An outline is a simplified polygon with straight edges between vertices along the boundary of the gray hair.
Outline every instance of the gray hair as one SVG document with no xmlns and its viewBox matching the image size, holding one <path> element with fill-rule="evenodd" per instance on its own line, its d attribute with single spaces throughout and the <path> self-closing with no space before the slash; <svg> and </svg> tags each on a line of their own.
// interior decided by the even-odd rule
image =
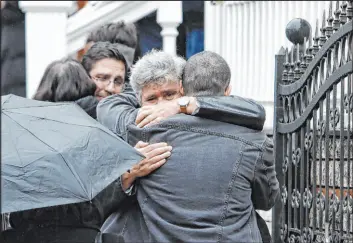
<svg viewBox="0 0 353 243">
<path fill-rule="evenodd" d="M 177 82 L 181 81 L 183 71 L 186 61 L 182 57 L 174 56 L 165 52 L 156 50 L 152 50 L 146 54 L 133 65 L 131 69 L 130 82 L 133 89 L 137 94 L 138 98 L 141 99 L 141 92 L 144 87 L 153 84 L 159 85 L 163 84 L 167 82 Z"/>
<path fill-rule="evenodd" d="M 231 75 L 230 67 L 229 66 L 223 57 L 213 52 L 208 51 L 204 51 L 194 55 L 190 57 L 185 66 L 184 70 L 182 83 L 183 85 L 185 95 L 190 96 L 223 95 L 230 83 Z"/>
</svg>

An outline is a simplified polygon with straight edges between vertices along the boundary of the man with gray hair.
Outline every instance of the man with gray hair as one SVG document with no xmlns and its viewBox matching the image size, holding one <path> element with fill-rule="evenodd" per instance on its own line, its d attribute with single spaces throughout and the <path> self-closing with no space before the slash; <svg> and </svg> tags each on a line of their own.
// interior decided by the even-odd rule
<svg viewBox="0 0 353 243">
<path fill-rule="evenodd" d="M 136 123 L 140 127 L 157 122 L 166 117 L 182 112 L 191 115 L 212 119 L 218 116 L 217 120 L 233 123 L 251 128 L 257 130 L 262 130 L 264 124 L 265 118 L 264 108 L 252 100 L 239 97 L 211 96 L 209 97 L 189 97 L 190 101 L 185 110 L 179 106 L 179 102 L 181 95 L 182 85 L 181 81 L 184 67 L 186 62 L 183 58 L 171 55 L 162 51 L 152 50 L 141 58 L 132 68 L 130 78 L 132 86 L 135 92 L 125 92 L 118 95 L 113 95 L 101 101 L 96 111 L 99 112 L 99 121 L 120 136 L 127 139 L 127 127 Z M 173 109 L 169 109 L 168 106 L 173 104 Z M 172 103 L 164 103 L 167 101 L 175 101 Z M 157 104 L 161 104 L 161 109 L 158 108 Z M 167 109 L 162 105 L 163 104 L 167 105 Z"/>
<path fill-rule="evenodd" d="M 97 108 L 98 120 L 132 144 L 140 140 L 151 143 L 163 141 L 173 146 L 173 152 L 167 163 L 146 178 L 140 178 L 137 191 L 138 211 L 142 218 L 139 222 L 143 241 L 163 242 L 188 241 L 203 242 L 207 241 L 262 242 L 257 224 L 255 208 L 267 210 L 273 206 L 279 191 L 274 166 L 271 142 L 262 131 L 264 120 L 264 108 L 250 100 L 229 96 L 231 91 L 229 66 L 221 56 L 211 52 L 202 52 L 191 57 L 185 65 L 182 83 L 176 79 L 178 70 L 159 58 L 154 59 L 152 55 L 141 59 L 132 70 L 130 82 L 138 95 L 142 108 L 138 109 L 136 98 L 127 94 L 112 96 L 102 100 Z M 125 236 L 129 235 L 129 229 L 117 232 L 108 228 L 102 231 Z M 146 124 L 141 123 L 150 117 Z M 152 123 L 149 127 L 139 128 Z M 157 113 L 153 112 L 154 108 L 158 109 Z M 163 120 L 162 119 L 174 114 L 175 115 Z M 205 95 L 213 95 L 208 97 L 201 97 Z M 151 67 L 158 68 L 154 71 Z"/>
<path fill-rule="evenodd" d="M 171 100 L 176 97 L 180 97 L 180 82 L 184 66 L 186 62 L 183 58 L 176 56 L 172 56 L 160 51 L 153 50 L 148 53 L 132 67 L 130 79 L 131 80 L 131 85 L 142 105 L 149 105 L 157 103 L 161 100 Z M 156 87 L 159 87 L 160 92 L 158 95 L 154 92 Z"/>
</svg>

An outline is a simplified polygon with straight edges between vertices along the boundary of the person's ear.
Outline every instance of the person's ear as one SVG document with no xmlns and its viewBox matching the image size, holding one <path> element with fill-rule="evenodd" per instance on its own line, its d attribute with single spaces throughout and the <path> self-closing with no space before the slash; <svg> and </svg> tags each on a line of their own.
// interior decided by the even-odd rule
<svg viewBox="0 0 353 243">
<path fill-rule="evenodd" d="M 179 87 L 180 93 L 183 97 L 184 95 L 184 90 L 182 85 L 182 81 L 179 82 Z"/>
<path fill-rule="evenodd" d="M 226 96 L 230 96 L 232 89 L 232 87 L 229 83 L 229 85 L 226 89 L 224 95 Z"/>
</svg>

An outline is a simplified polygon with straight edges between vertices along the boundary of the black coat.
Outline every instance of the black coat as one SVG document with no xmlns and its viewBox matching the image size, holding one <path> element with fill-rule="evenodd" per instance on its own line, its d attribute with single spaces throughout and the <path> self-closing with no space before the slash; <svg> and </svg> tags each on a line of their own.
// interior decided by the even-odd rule
<svg viewBox="0 0 353 243">
<path fill-rule="evenodd" d="M 7 1 L 6 6 L 1 11 L 1 95 L 13 94 L 24 97 L 26 96 L 26 87 L 25 56 L 25 19 L 24 14 L 18 7 L 16 1 Z"/>
<path fill-rule="evenodd" d="M 99 102 L 97 98 L 93 96 L 86 96 L 88 97 L 84 97 L 74 102 L 78 105 L 89 115 L 93 118 L 96 119 L 97 117 L 96 112 L 96 108 Z"/>
<path fill-rule="evenodd" d="M 97 119 L 97 117 L 96 108 L 99 102 L 99 101 L 96 97 L 92 96 L 89 96 L 81 98 L 78 100 L 74 102 L 81 107 L 84 111 L 92 117 L 92 118 Z M 128 80 L 127 78 L 124 92 L 133 92 L 133 90 L 130 84 L 129 82 L 128 84 Z"/>
<path fill-rule="evenodd" d="M 14 213 L 10 214 L 10 221 L 12 229 L 0 233 L 0 242 L 3 243 L 89 243 L 94 243 L 97 233 L 100 232 L 100 228 L 104 221 L 108 216 L 126 203 L 130 203 L 126 194 L 122 189 L 120 178 L 112 183 L 100 193 L 90 202 L 60 206 Z"/>
</svg>

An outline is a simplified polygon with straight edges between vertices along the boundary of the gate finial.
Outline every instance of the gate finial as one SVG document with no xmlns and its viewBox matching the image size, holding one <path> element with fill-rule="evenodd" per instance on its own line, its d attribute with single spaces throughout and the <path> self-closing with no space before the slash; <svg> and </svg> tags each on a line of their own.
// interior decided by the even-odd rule
<svg viewBox="0 0 353 243">
<path fill-rule="evenodd" d="M 332 7 L 333 9 L 332 2 L 333 1 L 330 1 L 329 10 L 327 21 L 328 24 L 326 28 L 326 37 L 329 38 L 330 38 L 330 37 L 333 33 L 333 20 L 334 22 Z"/>
<path fill-rule="evenodd" d="M 353 17 L 353 1 L 347 1 L 348 6 L 347 7 L 347 11 L 346 9 L 348 21 L 351 21 Z"/>
<path fill-rule="evenodd" d="M 319 44 L 320 48 L 323 46 L 326 41 L 326 34 L 325 36 L 326 30 L 326 13 L 324 9 L 323 11 L 322 22 L 322 26 L 320 30 L 321 34 L 321 35 L 319 39 Z"/>
<path fill-rule="evenodd" d="M 308 64 L 312 61 L 313 57 L 313 39 L 312 32 L 310 32 L 309 38 L 308 49 L 306 59 L 307 64 Z"/>
<path fill-rule="evenodd" d="M 295 61 L 294 78 L 295 81 L 299 79 L 300 79 L 301 74 L 301 70 L 300 67 L 301 69 L 300 63 L 301 65 L 300 51 L 300 47 L 298 42 L 296 45 L 295 51 L 296 53 Z M 305 36 L 304 39 L 305 40 L 306 40 Z"/>
<path fill-rule="evenodd" d="M 347 2 L 344 1 L 341 6 L 340 21 L 343 26 L 347 21 L 347 15 L 346 10 L 347 6 Z"/>
<path fill-rule="evenodd" d="M 284 65 L 284 69 L 282 75 L 282 81 L 283 83 L 287 83 L 288 81 L 288 74 L 290 66 L 289 59 L 288 47 L 287 49 L 286 47 L 285 52 L 285 61 L 283 65 Z"/>
<path fill-rule="evenodd" d="M 307 39 L 308 38 L 304 37 L 304 42 L 302 52 L 303 50 L 302 62 L 301 60 L 300 69 L 302 75 L 304 73 L 306 68 L 308 65 L 309 64 L 307 60 L 308 58 L 308 53 L 306 45 Z"/>
<path fill-rule="evenodd" d="M 336 8 L 334 12 L 334 16 L 333 27 L 334 31 L 337 31 L 340 27 L 340 22 L 339 17 L 341 12 L 340 10 L 339 1 L 336 1 Z"/>
<path fill-rule="evenodd" d="M 311 54 L 315 55 L 319 50 L 319 38 L 320 40 L 319 34 L 319 30 L 318 32 L 319 26 L 318 28 L 319 24 L 319 20 L 317 18 L 316 22 L 315 35 L 313 39 L 314 42 L 312 47 L 313 53 Z"/>
<path fill-rule="evenodd" d="M 294 46 L 292 46 L 290 53 L 289 68 L 287 78 L 288 76 L 288 82 L 291 83 L 294 81 L 294 70 L 295 66 L 294 53 Z"/>
<path fill-rule="evenodd" d="M 292 82 L 298 80 L 303 72 L 304 72 L 305 60 L 304 60 L 307 41 L 311 35 L 311 27 L 308 21 L 304 19 L 299 18 L 295 18 L 288 23 L 286 27 L 286 35 L 289 41 L 290 41 L 294 44 L 290 53 L 291 61 L 290 69 L 288 71 L 288 82 Z"/>
<path fill-rule="evenodd" d="M 311 26 L 310 26 L 309 22 L 304 19 L 300 18 L 295 18 L 288 23 L 285 30 L 287 38 L 295 45 L 298 44 L 303 44 L 304 42 L 304 37 L 308 38 L 310 34 L 311 30 Z"/>
</svg>

